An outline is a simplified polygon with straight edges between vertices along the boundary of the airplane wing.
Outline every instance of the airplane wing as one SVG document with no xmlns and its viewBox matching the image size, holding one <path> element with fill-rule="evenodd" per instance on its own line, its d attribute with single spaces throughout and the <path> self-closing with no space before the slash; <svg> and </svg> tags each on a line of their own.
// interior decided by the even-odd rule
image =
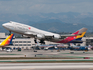
<svg viewBox="0 0 93 70">
<path fill-rule="evenodd" d="M 69 34 L 65 35 L 60 35 L 62 39 L 66 38 L 67 37 L 76 36 L 80 34 L 73 34 L 75 35 Z"/>
<path fill-rule="evenodd" d="M 65 35 L 59 35 L 62 37 L 66 37 L 73 36 L 77 36 L 79 34 L 73 34 L 75 35 L 69 34 Z"/>
<path fill-rule="evenodd" d="M 81 35 L 77 37 L 81 37 L 82 36 L 83 37 L 87 30 L 87 28 L 83 28 L 79 30 L 74 33 L 70 34 L 63 35 L 52 33 L 42 34 L 38 34 L 34 32 L 25 32 L 25 35 L 36 37 L 43 39 L 42 38 L 44 39 L 45 38 L 49 39 L 54 38 L 59 39 L 63 39 L 67 37 L 75 36 L 79 35 Z"/>
<path fill-rule="evenodd" d="M 61 36 L 57 39 L 63 39 L 67 37 L 74 36 L 78 36 L 76 35 L 71 35 L 67 34 L 69 35 L 59 35 Z M 51 36 L 47 35 L 46 34 L 45 38 L 54 38 L 54 35 L 49 35 Z"/>
<path fill-rule="evenodd" d="M 30 36 L 31 36 L 35 37 L 40 36 L 44 38 L 54 38 L 54 35 L 45 34 L 47 35 L 45 35 L 33 33 L 29 32 L 25 32 L 25 35 Z M 77 36 L 79 34 L 67 34 L 65 35 L 60 35 L 59 39 L 60 38 L 63 39 L 67 37 L 73 36 Z"/>
</svg>

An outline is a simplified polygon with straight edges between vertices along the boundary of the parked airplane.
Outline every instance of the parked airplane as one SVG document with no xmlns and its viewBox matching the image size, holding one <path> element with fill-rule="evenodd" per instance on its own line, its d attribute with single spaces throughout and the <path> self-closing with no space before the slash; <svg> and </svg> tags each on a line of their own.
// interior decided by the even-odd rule
<svg viewBox="0 0 93 70">
<path fill-rule="evenodd" d="M 0 47 L 4 47 L 10 45 L 12 45 L 12 41 L 14 34 L 12 34 L 8 36 L 5 40 L 0 43 Z"/>
<path fill-rule="evenodd" d="M 80 43 L 84 42 L 81 40 L 82 38 L 85 34 L 87 30 L 87 28 L 83 28 L 79 30 L 74 33 L 67 35 L 62 35 L 50 32 L 49 32 L 42 30 L 36 28 L 31 26 L 19 23 L 11 21 L 10 22 L 2 24 L 2 26 L 6 29 L 10 31 L 10 33 L 13 32 L 24 35 L 26 35 L 26 36 L 35 38 L 34 42 L 35 41 L 36 44 L 37 42 L 36 38 L 37 39 L 38 39 L 41 41 L 39 42 L 45 44 L 44 40 L 45 42 L 45 40 L 58 43 Z"/>
<path fill-rule="evenodd" d="M 70 49 L 73 50 L 88 50 L 89 46 L 77 46 L 72 43 L 70 43 Z"/>
<path fill-rule="evenodd" d="M 52 44 L 48 45 L 39 45 L 37 46 L 41 49 L 42 48 L 46 50 L 50 48 L 55 48 L 56 49 L 57 48 L 56 45 L 50 45 Z"/>
</svg>

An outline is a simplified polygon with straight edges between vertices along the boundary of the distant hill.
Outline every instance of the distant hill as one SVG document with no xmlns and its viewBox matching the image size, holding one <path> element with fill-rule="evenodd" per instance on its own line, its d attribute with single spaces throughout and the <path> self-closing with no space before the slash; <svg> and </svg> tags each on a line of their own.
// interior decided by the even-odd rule
<svg viewBox="0 0 93 70">
<path fill-rule="evenodd" d="M 45 31 L 60 32 L 73 32 L 83 27 L 84 27 L 88 28 L 88 32 L 92 32 L 93 30 L 93 13 L 84 13 L 70 12 L 62 12 L 60 13 L 44 13 L 30 14 L 31 15 L 25 14 L 13 14 L 9 13 L 3 14 L 5 13 L 0 14 L 0 32 L 9 32 L 1 26 L 3 25 L 1 24 L 11 21 L 13 21 L 26 24 L 31 25 L 40 29 L 47 30 Z"/>
<path fill-rule="evenodd" d="M 88 28 L 88 32 L 92 32 L 93 30 L 93 26 L 89 26 L 84 24 L 75 24 L 61 23 L 35 23 L 37 24 L 32 24 L 31 26 L 44 30 L 48 31 L 57 32 L 75 32 L 75 31 L 84 27 Z"/>
<path fill-rule="evenodd" d="M 37 28 L 43 30 L 54 32 L 74 32 L 84 27 L 88 28 L 88 31 L 86 32 L 93 32 L 93 26 L 84 24 L 79 24 L 75 23 L 71 24 L 73 23 L 66 23 L 59 20 L 60 21 L 56 20 L 44 20 L 46 21 L 36 22 L 38 23 L 34 22 L 33 21 L 33 25 L 31 22 L 27 23 L 26 24 Z M 0 32 L 8 32 L 8 30 L 4 29 L 1 24 L 0 27 Z M 0 22 L 1 23 L 6 23 L 4 22 Z M 47 21 L 48 21 L 48 22 L 47 23 Z"/>
</svg>

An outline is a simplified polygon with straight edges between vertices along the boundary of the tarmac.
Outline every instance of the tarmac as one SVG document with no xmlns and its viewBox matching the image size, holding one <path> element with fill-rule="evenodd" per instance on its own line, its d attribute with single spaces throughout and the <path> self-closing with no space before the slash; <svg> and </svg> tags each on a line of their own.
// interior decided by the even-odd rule
<svg viewBox="0 0 93 70">
<path fill-rule="evenodd" d="M 5 60 L 7 59 L 2 59 L 1 61 L 0 59 L 0 63 L 69 63 L 67 62 L 75 63 L 84 62 L 88 62 L 93 63 L 93 59 L 9 59 Z"/>
<path fill-rule="evenodd" d="M 5 64 L 0 64 L 0 70 L 93 70 L 93 63 L 7 63 Z"/>
<path fill-rule="evenodd" d="M 48 51 L 42 50 L 37 50 L 37 52 L 35 52 L 32 50 L 23 50 L 21 51 L 13 50 L 13 52 L 0 51 L 0 70 L 7 70 L 5 69 L 10 70 L 93 70 L 93 53 L 92 49 L 91 51 L 74 51 L 66 50 L 62 50 L 59 52 L 56 50 L 46 50 Z"/>
<path fill-rule="evenodd" d="M 90 51 L 76 51 L 64 50 L 66 51 L 62 50 L 59 52 L 56 51 L 58 50 L 46 50 L 48 51 L 42 50 L 37 50 L 37 52 L 35 52 L 32 50 L 23 50 L 21 51 L 13 50 L 13 52 L 0 51 L 0 57 L 35 57 L 44 58 L 42 57 L 47 58 L 75 58 L 84 59 L 86 57 L 90 58 L 88 59 L 93 59 L 93 51 L 92 50 Z"/>
</svg>

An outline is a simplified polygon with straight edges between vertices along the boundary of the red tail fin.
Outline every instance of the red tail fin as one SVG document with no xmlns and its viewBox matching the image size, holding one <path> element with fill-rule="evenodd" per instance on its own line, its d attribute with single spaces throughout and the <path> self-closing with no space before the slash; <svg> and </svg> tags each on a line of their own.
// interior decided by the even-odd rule
<svg viewBox="0 0 93 70">
<path fill-rule="evenodd" d="M 71 34 L 80 34 L 87 31 L 87 28 L 83 28 L 79 30 Z"/>
</svg>

